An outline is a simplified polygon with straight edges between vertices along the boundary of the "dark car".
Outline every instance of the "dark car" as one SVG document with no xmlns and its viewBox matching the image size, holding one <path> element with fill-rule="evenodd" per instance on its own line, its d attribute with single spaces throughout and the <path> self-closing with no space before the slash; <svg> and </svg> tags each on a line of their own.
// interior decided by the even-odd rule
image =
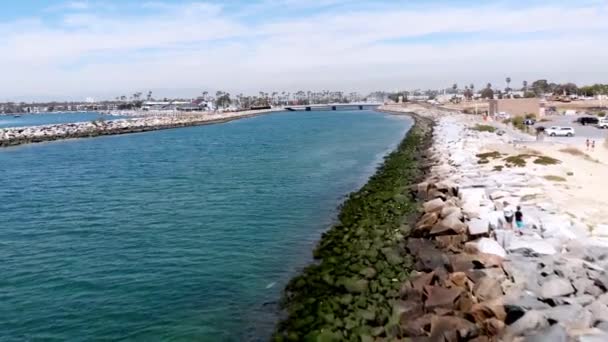
<svg viewBox="0 0 608 342">
<path fill-rule="evenodd" d="M 526 125 L 530 126 L 535 125 L 536 121 L 533 119 L 525 119 L 523 122 L 524 125 Z"/>
<path fill-rule="evenodd" d="M 599 119 L 595 117 L 581 117 L 576 120 L 576 123 L 578 123 L 584 126 L 585 125 L 595 125 L 599 123 Z"/>
</svg>

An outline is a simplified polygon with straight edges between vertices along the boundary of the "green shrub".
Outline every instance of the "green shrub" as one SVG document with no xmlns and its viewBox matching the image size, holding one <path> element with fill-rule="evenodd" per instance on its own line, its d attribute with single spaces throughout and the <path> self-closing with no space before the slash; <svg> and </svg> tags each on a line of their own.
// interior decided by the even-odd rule
<svg viewBox="0 0 608 342">
<path fill-rule="evenodd" d="M 538 156 L 536 160 L 534 162 L 535 164 L 546 165 L 555 165 L 560 163 L 562 162 L 554 158 L 546 156 Z"/>
<path fill-rule="evenodd" d="M 485 125 L 477 124 L 476 126 L 471 129 L 476 131 L 483 132 L 487 132 L 494 133 L 497 129 L 494 127 L 489 125 Z"/>
</svg>

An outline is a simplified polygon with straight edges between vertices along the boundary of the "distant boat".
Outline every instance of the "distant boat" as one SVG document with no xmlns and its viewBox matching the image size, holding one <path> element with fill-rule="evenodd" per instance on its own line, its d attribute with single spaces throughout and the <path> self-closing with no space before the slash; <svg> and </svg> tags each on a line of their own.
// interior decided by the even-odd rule
<svg viewBox="0 0 608 342">
<path fill-rule="evenodd" d="M 18 118 L 22 116 L 20 115 L 14 115 L 14 118 Z"/>
</svg>

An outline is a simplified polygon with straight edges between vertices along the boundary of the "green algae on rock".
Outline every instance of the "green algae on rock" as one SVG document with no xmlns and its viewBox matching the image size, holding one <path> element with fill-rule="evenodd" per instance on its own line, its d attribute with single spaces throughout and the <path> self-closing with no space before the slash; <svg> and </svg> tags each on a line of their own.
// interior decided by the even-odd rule
<svg viewBox="0 0 608 342">
<path fill-rule="evenodd" d="M 399 325 L 399 316 L 393 313 L 393 305 L 399 298 L 401 284 L 408 278 L 414 260 L 407 252 L 405 238 L 410 230 L 410 223 L 418 213 L 418 204 L 409 194 L 410 186 L 424 175 L 423 151 L 428 147 L 432 131 L 430 119 L 417 118 L 416 123 L 395 151 L 386 157 L 383 164 L 365 186 L 357 192 L 351 194 L 342 206 L 338 223 L 323 235 L 313 255 L 318 262 L 308 267 L 287 285 L 283 302 L 287 317 L 279 324 L 273 337 L 274 341 L 334 341 L 371 339 Z"/>
</svg>

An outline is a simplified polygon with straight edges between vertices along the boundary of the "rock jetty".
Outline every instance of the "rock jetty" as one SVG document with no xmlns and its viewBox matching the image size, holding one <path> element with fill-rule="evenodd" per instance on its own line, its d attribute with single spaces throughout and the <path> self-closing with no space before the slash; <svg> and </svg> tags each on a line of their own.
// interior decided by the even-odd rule
<svg viewBox="0 0 608 342">
<path fill-rule="evenodd" d="M 158 115 L 146 116 L 130 119 L 108 120 L 99 120 L 88 122 L 70 123 L 28 127 L 20 127 L 0 129 L 0 147 L 14 146 L 24 144 L 66 139 L 144 132 L 157 130 L 193 126 L 224 122 L 255 116 L 275 111 L 276 110 L 260 110 L 258 111 L 248 111 L 213 114 L 209 113 L 183 113 L 171 115 Z"/>
<path fill-rule="evenodd" d="M 375 339 L 419 338 L 426 341 L 608 341 L 608 275 L 606 271 L 608 251 L 605 243 L 594 238 L 577 219 L 564 214 L 547 199 L 542 197 L 544 185 L 541 169 L 551 170 L 552 165 L 540 165 L 533 175 L 513 165 L 502 169 L 487 167 L 480 159 L 497 158 L 509 161 L 509 156 L 488 154 L 484 147 L 490 144 L 513 144 L 513 139 L 507 132 L 495 133 L 476 130 L 474 121 L 462 115 L 448 114 L 431 109 L 419 109 L 418 113 L 434 117 L 436 122 L 431 152 L 434 163 L 427 181 L 413 187 L 412 193 L 423 202 L 423 212 L 413 229 L 407 244 L 409 252 L 415 256 L 414 275 L 402 286 L 400 302 L 395 303 L 394 312 L 400 312 L 398 326 Z M 525 227 L 515 230 L 504 218 L 504 207 L 518 205 L 523 208 Z M 543 164 L 550 159 L 530 153 L 528 158 Z"/>
</svg>

